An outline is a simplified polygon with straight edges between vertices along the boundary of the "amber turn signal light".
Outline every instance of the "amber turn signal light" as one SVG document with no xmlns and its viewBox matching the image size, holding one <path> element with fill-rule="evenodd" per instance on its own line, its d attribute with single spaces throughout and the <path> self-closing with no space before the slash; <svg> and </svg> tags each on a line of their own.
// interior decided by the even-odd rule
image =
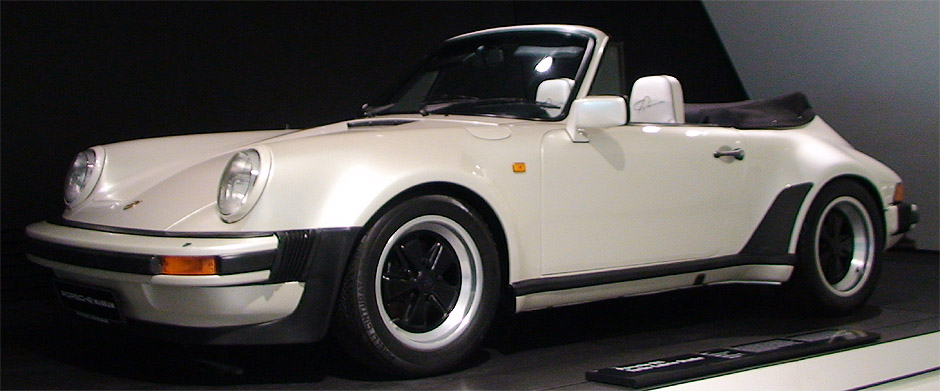
<svg viewBox="0 0 940 391">
<path fill-rule="evenodd" d="M 164 256 L 162 259 L 162 273 L 169 275 L 212 275 L 217 274 L 218 267 L 216 258 L 213 256 Z"/>
<path fill-rule="evenodd" d="M 906 195 L 906 189 L 904 183 L 898 183 L 895 188 L 893 199 L 893 203 L 898 203 L 904 200 L 904 199 Z"/>
</svg>

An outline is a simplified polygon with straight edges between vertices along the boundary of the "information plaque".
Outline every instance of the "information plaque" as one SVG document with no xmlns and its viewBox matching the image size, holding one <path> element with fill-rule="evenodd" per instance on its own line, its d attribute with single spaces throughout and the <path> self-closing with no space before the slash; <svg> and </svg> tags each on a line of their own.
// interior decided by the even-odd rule
<svg viewBox="0 0 940 391">
<path fill-rule="evenodd" d="M 806 356 L 835 351 L 876 341 L 881 336 L 867 331 L 837 329 L 813 332 L 734 346 L 728 348 L 716 349 L 603 368 L 586 372 L 586 380 L 612 384 L 634 388 L 641 388 L 688 380 Z"/>
</svg>

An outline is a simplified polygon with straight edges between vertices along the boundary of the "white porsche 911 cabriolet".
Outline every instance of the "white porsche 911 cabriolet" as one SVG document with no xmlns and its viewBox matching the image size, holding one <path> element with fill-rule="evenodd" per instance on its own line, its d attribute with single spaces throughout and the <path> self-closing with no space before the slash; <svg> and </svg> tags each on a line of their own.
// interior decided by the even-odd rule
<svg viewBox="0 0 940 391">
<path fill-rule="evenodd" d="M 854 149 L 814 113 L 803 94 L 726 104 L 684 104 L 680 83 L 671 76 L 647 76 L 635 81 L 627 98 L 617 94 L 624 81 L 618 54 L 603 31 L 581 26 L 539 25 L 489 29 L 448 39 L 393 95 L 364 108 L 364 117 L 311 129 L 239 132 L 146 139 L 93 147 L 77 155 L 66 178 L 63 216 L 28 226 L 30 260 L 53 270 L 64 307 L 83 317 L 164 338 L 214 344 L 271 344 L 317 341 L 330 329 L 351 354 L 369 366 L 398 375 L 419 376 L 451 370 L 477 348 L 499 307 L 518 312 L 630 295 L 724 283 L 767 283 L 784 285 L 809 308 L 839 314 L 860 307 L 871 293 L 879 273 L 879 253 L 896 243 L 917 221 L 917 207 L 904 201 L 902 180 L 888 167 Z"/>
</svg>

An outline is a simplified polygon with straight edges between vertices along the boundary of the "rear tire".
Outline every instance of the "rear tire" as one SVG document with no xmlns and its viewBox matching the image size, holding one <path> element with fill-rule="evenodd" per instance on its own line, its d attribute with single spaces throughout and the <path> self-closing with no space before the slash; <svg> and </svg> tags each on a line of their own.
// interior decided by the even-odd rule
<svg viewBox="0 0 940 391">
<path fill-rule="evenodd" d="M 861 307 L 872 293 L 880 272 L 880 254 L 883 248 L 883 223 L 875 200 L 860 184 L 847 180 L 838 180 L 824 187 L 813 202 L 801 228 L 797 249 L 798 260 L 791 285 L 801 302 L 812 312 L 837 315 L 846 314 Z"/>
<path fill-rule="evenodd" d="M 491 322 L 497 305 L 500 279 L 496 246 L 486 226 L 474 211 L 457 199 L 434 195 L 408 200 L 385 213 L 369 228 L 355 252 L 345 274 L 334 320 L 334 331 L 347 352 L 367 366 L 396 376 L 411 377 L 432 375 L 452 370 L 476 350 Z"/>
</svg>

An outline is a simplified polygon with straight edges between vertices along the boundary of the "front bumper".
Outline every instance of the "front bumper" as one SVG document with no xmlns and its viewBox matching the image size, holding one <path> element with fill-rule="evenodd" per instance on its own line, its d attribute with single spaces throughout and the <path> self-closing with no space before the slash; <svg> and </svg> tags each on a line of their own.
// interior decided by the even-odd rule
<svg viewBox="0 0 940 391">
<path fill-rule="evenodd" d="M 31 261 L 52 269 L 56 278 L 62 281 L 112 293 L 123 323 L 154 337 L 166 337 L 187 342 L 242 344 L 308 342 L 318 340 L 325 334 L 346 261 L 359 230 L 354 228 L 246 233 L 194 233 L 138 232 L 59 221 L 35 223 L 26 229 L 29 240 L 27 255 Z M 205 276 L 160 275 L 159 256 L 218 256 L 220 274 Z"/>
</svg>

